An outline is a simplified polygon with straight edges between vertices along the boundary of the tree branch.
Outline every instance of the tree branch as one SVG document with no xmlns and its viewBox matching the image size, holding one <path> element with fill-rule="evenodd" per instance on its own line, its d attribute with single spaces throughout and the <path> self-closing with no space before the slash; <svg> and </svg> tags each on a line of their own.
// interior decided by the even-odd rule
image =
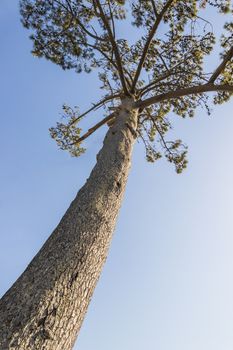
<svg viewBox="0 0 233 350">
<path fill-rule="evenodd" d="M 171 86 L 172 85 L 177 85 L 177 81 L 176 83 L 167 82 L 163 82 L 164 79 L 171 76 L 178 75 L 190 74 L 194 76 L 192 77 L 196 77 L 203 81 L 204 84 L 204 80 L 207 84 L 208 80 L 208 79 L 196 73 L 191 72 L 189 71 L 181 70 L 179 71 L 175 71 L 173 72 L 171 71 L 157 79 L 158 80 L 153 81 L 146 86 L 140 91 L 140 95 L 141 97 L 143 96 L 155 88 L 160 87 L 161 87 L 161 85 Z"/>
<path fill-rule="evenodd" d="M 164 136 L 158 127 L 154 119 L 152 118 L 154 117 L 149 114 L 148 115 L 149 119 L 151 120 L 157 132 L 158 132 L 161 139 L 161 141 L 164 147 L 169 154 L 172 155 L 172 153 L 168 146 L 167 147 L 167 142 L 165 140 Z"/>
<path fill-rule="evenodd" d="M 92 127 L 82 136 L 76 141 L 74 143 L 70 144 L 70 146 L 74 145 L 78 145 L 92 134 L 103 125 L 107 123 L 109 121 L 115 117 L 115 112 L 113 112 L 113 113 L 103 119 Z"/>
<path fill-rule="evenodd" d="M 98 40 L 104 42 L 105 40 L 97 35 L 90 32 L 85 26 L 74 13 L 71 5 L 69 0 L 66 0 L 66 5 L 67 3 L 68 8 L 62 3 L 58 0 L 54 0 L 58 5 L 64 8 L 67 12 L 71 14 L 72 18 L 76 20 L 78 24 L 85 33 L 89 36 L 96 40 Z"/>
<path fill-rule="evenodd" d="M 123 89 L 126 95 L 129 95 L 129 92 L 125 81 L 124 72 L 120 55 L 117 44 L 116 42 L 110 26 L 107 19 L 102 7 L 102 6 L 99 0 L 95 0 L 97 6 L 100 12 L 100 16 L 107 31 L 109 36 L 109 39 L 112 45 L 114 52 L 118 69 L 121 82 Z"/>
<path fill-rule="evenodd" d="M 217 68 L 210 78 L 209 81 L 209 83 L 214 83 L 215 81 L 218 77 L 223 71 L 224 70 L 226 65 L 230 60 L 233 56 L 233 45 L 230 50 L 229 50 L 225 56 L 225 57 L 221 63 Z"/>
<path fill-rule="evenodd" d="M 225 84 L 226 85 L 216 85 L 208 83 L 207 84 L 181 89 L 158 95 L 151 97 L 145 100 L 140 100 L 136 102 L 135 101 L 134 108 L 137 108 L 142 109 L 151 105 L 157 103 L 167 100 L 173 99 L 193 94 L 205 93 L 206 92 L 222 91 L 233 92 L 233 86 Z"/>
<path fill-rule="evenodd" d="M 156 8 L 155 1 L 153 0 L 151 0 L 151 3 L 155 16 L 158 17 L 158 13 Z"/>
<path fill-rule="evenodd" d="M 131 92 L 134 92 L 136 85 L 142 69 L 144 63 L 150 46 L 152 40 L 156 32 L 165 13 L 171 5 L 174 0 L 168 0 L 167 2 L 160 13 L 159 13 L 151 30 L 148 37 L 146 42 L 144 48 L 142 55 L 137 68 L 134 79 L 131 89 Z"/>
<path fill-rule="evenodd" d="M 114 94 L 116 95 L 111 95 L 106 97 L 97 103 L 96 104 L 92 104 L 94 105 L 89 109 L 83 113 L 74 120 L 72 122 L 70 125 L 70 126 L 74 124 L 79 120 L 85 116 L 92 111 L 97 109 L 99 108 L 109 101 L 110 101 L 116 98 L 120 98 L 122 96 L 119 94 Z"/>
</svg>

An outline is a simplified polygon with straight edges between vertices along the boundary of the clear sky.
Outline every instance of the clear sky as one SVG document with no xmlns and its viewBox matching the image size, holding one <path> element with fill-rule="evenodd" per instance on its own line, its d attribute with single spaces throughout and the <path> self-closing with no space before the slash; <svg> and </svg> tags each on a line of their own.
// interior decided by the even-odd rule
<svg viewBox="0 0 233 350">
<path fill-rule="evenodd" d="M 154 165 L 146 163 L 142 144 L 136 144 L 132 168 L 125 197 L 108 259 L 97 287 L 75 349 L 82 350 L 139 350 L 143 349 L 174 350 L 233 350 L 233 276 L 233 156 L 233 100 L 227 104 L 215 107 L 211 116 L 207 116 L 205 111 L 199 110 L 193 120 L 176 120 L 175 125 L 175 134 L 189 145 L 189 166 L 182 175 L 176 175 L 174 168 L 163 159 Z M 17 0 L 1 0 L 0 13 L 0 41 L 1 45 L 0 66 L 1 135 L 0 139 L 1 161 L 0 184 L 1 188 L 0 203 L 0 291 L 1 295 L 7 290 L 27 265 L 57 224 L 78 190 L 83 184 L 95 162 L 96 152 L 101 146 L 104 129 L 96 134 L 89 140 L 87 153 L 80 158 L 76 159 L 59 150 L 49 136 L 48 128 L 58 122 L 62 104 L 79 105 L 82 111 L 99 96 L 98 85 L 94 75 L 77 75 L 72 72 L 65 72 L 51 63 L 33 58 L 30 52 L 31 44 L 26 31 L 20 25 Z"/>
</svg>

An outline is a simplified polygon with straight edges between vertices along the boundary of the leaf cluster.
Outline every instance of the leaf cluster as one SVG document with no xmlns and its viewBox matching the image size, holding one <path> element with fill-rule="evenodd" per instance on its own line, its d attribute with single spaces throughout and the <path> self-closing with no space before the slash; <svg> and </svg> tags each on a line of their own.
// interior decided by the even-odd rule
<svg viewBox="0 0 233 350">
<path fill-rule="evenodd" d="M 60 122 L 57 123 L 56 127 L 52 127 L 49 129 L 51 137 L 56 141 L 60 149 L 69 151 L 72 156 L 78 157 L 85 152 L 85 148 L 81 147 L 81 143 L 77 142 L 80 137 L 82 129 L 77 126 L 78 122 L 82 119 L 79 116 L 79 112 L 77 108 L 73 109 L 64 103 L 63 108 L 63 118 L 67 121 L 62 123 Z"/>
</svg>

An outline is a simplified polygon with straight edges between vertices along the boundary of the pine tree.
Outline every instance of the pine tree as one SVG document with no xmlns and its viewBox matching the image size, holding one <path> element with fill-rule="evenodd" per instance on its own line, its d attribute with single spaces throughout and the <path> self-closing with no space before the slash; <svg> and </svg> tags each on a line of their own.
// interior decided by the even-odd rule
<svg viewBox="0 0 233 350">
<path fill-rule="evenodd" d="M 103 94 L 102 99 L 94 103 L 87 111 L 80 113 L 79 109 L 64 105 L 63 110 L 67 122 L 59 122 L 49 131 L 61 149 L 69 151 L 72 156 L 79 156 L 85 152 L 84 141 L 105 123 L 110 127 L 104 139 L 102 150 L 97 154 L 97 162 L 86 183 L 81 189 L 57 227 L 28 267 L 0 301 L 0 349 L 52 349 L 72 349 L 106 257 L 125 189 L 135 140 L 141 140 L 145 147 L 146 159 L 153 163 L 164 155 L 175 167 L 177 173 L 181 173 L 187 165 L 187 147 L 179 140 L 167 140 L 171 126 L 171 115 L 192 118 L 197 107 L 204 106 L 209 114 L 211 102 L 218 105 L 229 100 L 233 93 L 233 22 L 226 22 L 220 40 L 220 55 L 219 64 L 211 73 L 206 67 L 206 57 L 212 53 L 216 43 L 212 24 L 207 20 L 208 9 L 212 7 L 221 14 L 233 13 L 231 0 L 127 0 L 21 0 L 20 9 L 23 25 L 30 30 L 34 56 L 44 57 L 65 69 L 74 69 L 77 73 L 97 71 Z M 123 20 L 137 29 L 137 37 L 132 44 L 126 38 L 118 38 L 118 32 Z M 97 110 L 104 117 L 83 134 L 81 127 L 82 121 Z"/>
</svg>

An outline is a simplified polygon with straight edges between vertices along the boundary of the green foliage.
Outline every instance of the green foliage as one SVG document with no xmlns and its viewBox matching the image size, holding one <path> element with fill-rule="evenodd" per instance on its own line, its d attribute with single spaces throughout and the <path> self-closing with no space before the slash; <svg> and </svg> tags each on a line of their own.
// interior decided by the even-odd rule
<svg viewBox="0 0 233 350">
<path fill-rule="evenodd" d="M 58 122 L 56 126 L 49 129 L 51 137 L 56 141 L 60 149 L 69 151 L 72 156 L 78 157 L 85 152 L 85 148 L 81 148 L 81 142 L 76 142 L 79 140 L 80 136 L 82 130 L 77 125 L 80 120 L 78 110 L 77 108 L 73 109 L 65 104 L 63 106 L 63 119 L 67 119 L 65 123 Z"/>
<path fill-rule="evenodd" d="M 212 73 L 205 73 L 204 69 L 206 57 L 212 53 L 216 40 L 212 24 L 204 17 L 210 7 L 222 14 L 232 13 L 231 0 L 132 0 L 128 1 L 118 0 L 20 0 L 20 8 L 23 25 L 32 31 L 30 37 L 33 42 L 33 55 L 45 58 L 59 65 L 64 69 L 73 69 L 78 73 L 84 72 L 90 73 L 93 69 L 97 70 L 102 89 L 106 92 L 106 102 L 111 102 L 113 108 L 119 104 L 117 98 L 132 94 L 136 100 L 149 98 L 155 95 L 160 95 L 208 83 Z M 141 110 L 139 116 L 139 134 L 145 146 L 147 161 L 154 162 L 164 154 L 167 159 L 175 165 L 176 170 L 179 174 L 186 166 L 187 162 L 186 158 L 187 150 L 180 140 L 176 141 L 165 140 L 165 138 L 171 128 L 169 117 L 175 114 L 183 118 L 188 117 L 193 117 L 198 106 L 204 107 L 210 113 L 208 94 L 202 93 L 182 96 L 159 102 Z M 50 129 L 51 135 L 62 149 L 68 150 L 74 156 L 80 155 L 84 150 L 77 141 L 80 137 L 81 130 L 78 126 L 77 112 L 65 106 L 64 111 L 68 119 L 66 123 L 57 123 L 56 127 Z M 220 59 L 224 60 L 233 45 L 233 22 L 226 22 L 220 41 L 221 48 Z M 233 61 L 231 56 L 213 83 L 233 85 Z M 136 27 L 140 36 L 136 36 L 134 44 L 129 42 L 127 36 L 119 39 L 116 34 L 122 21 L 127 21 L 128 26 Z M 225 103 L 233 94 L 226 91 L 216 92 L 213 103 Z M 104 101 L 101 106 L 106 106 Z"/>
<path fill-rule="evenodd" d="M 220 13 L 226 14 L 231 12 L 231 0 L 202 0 L 201 3 L 201 7 L 206 8 L 206 5 L 209 4 L 213 6 L 218 9 Z"/>
<path fill-rule="evenodd" d="M 104 67 L 107 71 L 111 70 L 113 65 L 108 60 L 102 58 L 101 53 L 108 55 L 111 50 L 111 46 L 103 29 L 103 26 L 98 9 L 92 3 L 92 1 L 46 0 L 22 0 L 20 3 L 20 10 L 24 27 L 33 31 L 30 37 L 33 42 L 33 46 L 32 55 L 39 57 L 44 57 L 54 63 L 59 65 L 64 69 L 75 69 L 76 73 L 86 72 L 88 73 L 94 68 Z M 118 20 L 125 18 L 125 12 L 123 6 L 126 1 L 111 1 L 113 18 Z M 96 25 L 101 32 L 98 37 L 93 29 Z"/>
<path fill-rule="evenodd" d="M 165 155 L 169 162 L 173 163 L 175 165 L 176 171 L 178 174 L 182 172 L 186 167 L 187 165 L 187 161 L 186 157 L 187 153 L 187 147 L 184 145 L 183 145 L 181 140 L 175 140 L 177 141 L 169 142 L 166 144 L 166 148 Z"/>
<path fill-rule="evenodd" d="M 225 31 L 223 34 L 221 38 L 221 42 L 220 42 L 223 49 L 223 51 L 220 56 L 222 60 L 224 58 L 231 47 L 233 47 L 233 22 L 227 22 L 224 27 Z M 218 81 L 219 84 L 228 84 L 233 85 L 233 61 L 232 59 L 227 62 L 227 63 L 222 74 L 219 76 Z M 228 92 L 218 92 L 214 98 L 214 103 L 217 104 L 221 104 L 228 101 L 232 95 L 232 93 Z"/>
</svg>

